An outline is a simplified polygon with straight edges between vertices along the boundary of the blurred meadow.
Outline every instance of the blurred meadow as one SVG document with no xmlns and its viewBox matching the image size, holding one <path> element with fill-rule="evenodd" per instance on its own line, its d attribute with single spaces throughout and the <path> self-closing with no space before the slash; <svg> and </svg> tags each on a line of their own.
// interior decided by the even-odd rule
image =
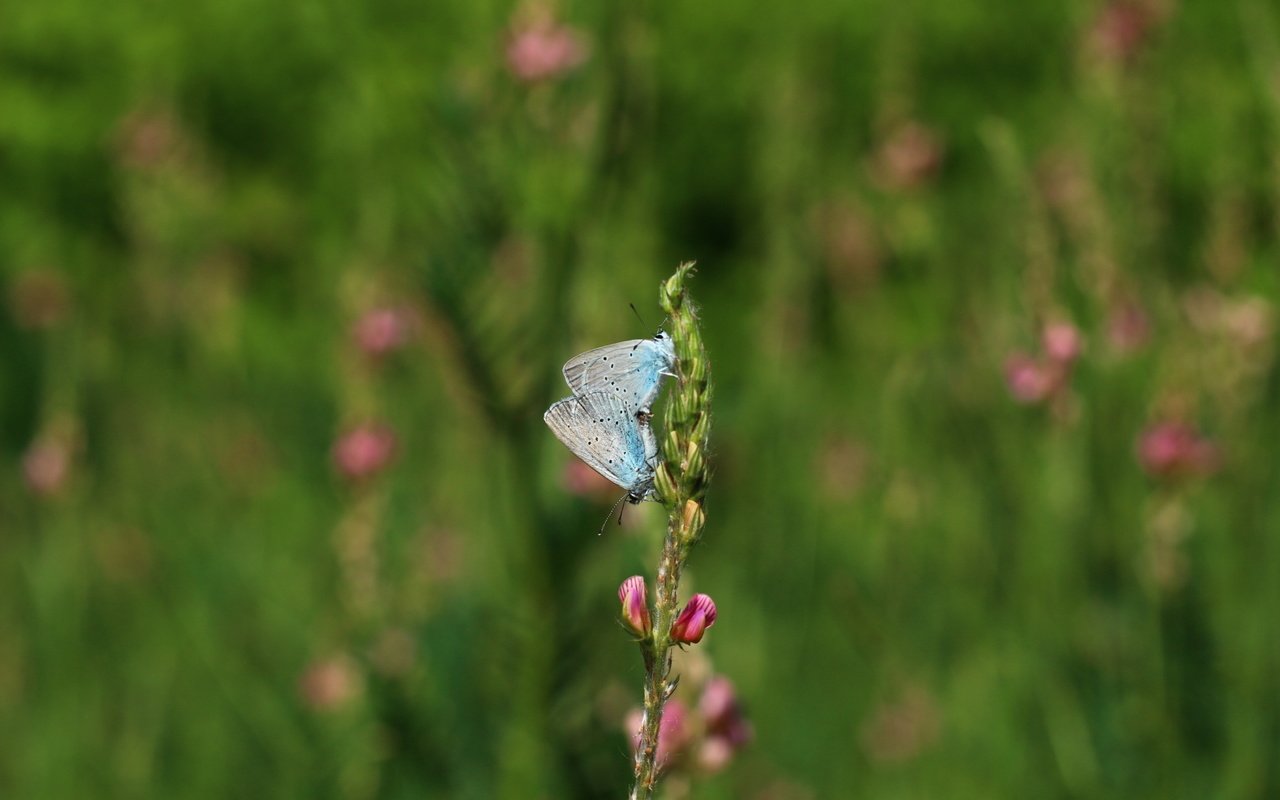
<svg viewBox="0 0 1280 800">
<path fill-rule="evenodd" d="M 677 664 L 688 725 L 672 742 L 664 798 L 1251 798 L 1280 796 L 1280 374 L 1276 361 L 1280 244 L 1280 9 L 1265 0 L 1127 0 L 1010 4 L 991 0 L 529 4 L 202 0 L 176 4 L 8 3 L 0 16 L 0 790 L 4 798 L 622 798 L 631 782 L 626 716 L 641 701 L 641 656 L 618 623 L 617 584 L 655 569 L 663 511 L 646 503 L 595 535 L 619 491 L 574 461 L 541 422 L 544 408 L 567 393 L 559 365 L 588 347 L 654 334 L 658 281 L 689 258 L 716 387 L 707 528 L 681 589 L 715 597 L 720 620 Z M 709 686 L 731 687 L 745 735 L 713 742 Z"/>
</svg>

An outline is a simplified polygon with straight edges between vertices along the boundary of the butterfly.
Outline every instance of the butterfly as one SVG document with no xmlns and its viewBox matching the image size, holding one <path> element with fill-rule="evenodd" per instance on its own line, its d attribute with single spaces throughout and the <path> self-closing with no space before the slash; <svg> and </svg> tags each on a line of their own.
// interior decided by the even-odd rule
<svg viewBox="0 0 1280 800">
<path fill-rule="evenodd" d="M 611 392 L 592 392 L 567 398 L 552 404 L 544 414 L 544 420 L 554 433 L 572 452 L 596 471 L 627 491 L 626 499 L 634 505 L 654 495 L 654 476 L 658 445 L 649 422 L 650 415 L 644 411 L 637 411 L 619 394 Z"/>
<path fill-rule="evenodd" d="M 566 381 L 576 395 L 581 396 L 597 392 L 607 392 L 622 398 L 632 410 L 647 413 L 658 393 L 662 377 L 675 375 L 676 356 L 672 338 L 660 330 L 652 339 L 629 340 L 608 345 L 582 353 L 569 360 L 562 369 Z"/>
</svg>

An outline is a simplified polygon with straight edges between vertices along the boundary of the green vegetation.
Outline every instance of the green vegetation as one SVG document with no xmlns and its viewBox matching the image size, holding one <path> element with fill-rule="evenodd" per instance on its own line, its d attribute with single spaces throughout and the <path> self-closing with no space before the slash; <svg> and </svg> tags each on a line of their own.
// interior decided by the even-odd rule
<svg viewBox="0 0 1280 800">
<path fill-rule="evenodd" d="M 1262 0 L 1090 2 L 563 3 L 551 19 L 511 4 L 204 0 L 175 5 L 48 0 L 6 5 L 0 33 L 0 797 L 623 798 L 632 779 L 623 719 L 640 701 L 643 674 L 633 641 L 616 622 L 618 582 L 656 565 L 664 514 L 650 502 L 595 536 L 618 492 L 584 475 L 541 423 L 546 404 L 567 394 L 559 364 L 588 347 L 654 333 L 659 281 L 689 259 L 716 390 L 706 528 L 680 589 L 714 596 L 719 621 L 676 667 L 687 692 L 713 672 L 733 680 L 755 737 L 716 774 L 696 775 L 692 748 L 664 785 L 667 797 L 791 800 L 942 797 L 1241 798 L 1280 796 L 1280 481 L 1276 302 L 1280 301 L 1280 13 Z"/>
</svg>

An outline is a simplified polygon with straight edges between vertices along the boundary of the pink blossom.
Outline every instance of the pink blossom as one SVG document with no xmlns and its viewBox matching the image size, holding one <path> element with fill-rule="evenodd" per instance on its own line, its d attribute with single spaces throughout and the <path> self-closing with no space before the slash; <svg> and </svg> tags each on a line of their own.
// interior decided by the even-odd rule
<svg viewBox="0 0 1280 800">
<path fill-rule="evenodd" d="M 1060 321 L 1047 324 L 1042 333 L 1042 346 L 1046 355 L 1051 361 L 1064 366 L 1070 365 L 1079 357 L 1083 350 L 1083 338 L 1078 329 L 1069 322 Z"/>
<path fill-rule="evenodd" d="M 1137 445 L 1137 456 L 1144 470 L 1150 475 L 1168 478 L 1209 475 L 1216 471 L 1220 465 L 1221 455 L 1218 446 L 1193 428 L 1181 422 L 1160 422 L 1149 427 L 1140 435 Z"/>
<path fill-rule="evenodd" d="M 888 188 L 898 190 L 908 190 L 920 187 L 933 178 L 942 164 L 944 149 L 942 140 L 935 132 L 918 122 L 913 121 L 902 125 L 892 132 L 881 146 L 877 154 L 874 170 L 880 182 Z"/>
<path fill-rule="evenodd" d="M 1005 363 L 1005 377 L 1008 388 L 1014 399 L 1021 403 L 1032 404 L 1042 402 L 1053 392 L 1056 382 L 1053 370 L 1048 366 L 1025 354 L 1019 353 L 1008 358 Z"/>
<path fill-rule="evenodd" d="M 715 622 L 717 613 L 715 603 L 707 594 L 695 594 L 686 605 L 673 624 L 671 630 L 671 637 L 673 642 L 693 644 L 700 642 L 706 630 Z"/>
<path fill-rule="evenodd" d="M 116 154 L 123 166 L 137 170 L 155 169 L 180 156 L 185 148 L 185 138 L 178 122 L 170 112 L 164 109 L 139 108 L 127 114 L 121 121 L 116 132 Z"/>
<path fill-rule="evenodd" d="M 520 80 L 531 83 L 557 78 L 579 66 L 586 60 L 588 52 L 584 37 L 574 29 L 544 17 L 529 22 L 513 32 L 506 47 L 506 58 L 509 69 Z"/>
<path fill-rule="evenodd" d="M 742 712 L 732 683 L 724 676 L 713 676 L 705 686 L 698 706 L 704 721 L 706 736 L 700 751 L 699 759 L 704 769 L 713 772 L 723 768 L 737 751 L 747 744 L 754 737 L 754 731 Z"/>
<path fill-rule="evenodd" d="M 640 636 L 647 636 L 651 631 L 651 622 L 647 600 L 647 587 L 643 577 L 636 575 L 625 580 L 619 588 L 618 595 L 622 605 L 621 612 L 622 618 L 630 630 Z"/>
<path fill-rule="evenodd" d="M 699 765 L 706 773 L 715 773 L 724 769 L 731 761 L 735 753 L 735 748 L 727 739 L 717 736 L 710 736 L 703 740 L 699 749 L 698 758 Z"/>
<path fill-rule="evenodd" d="M 351 480 L 360 480 L 371 476 L 382 470 L 392 459 L 396 445 L 395 434 L 385 426 L 367 424 L 352 429 L 339 438 L 333 449 L 333 460 L 340 473 Z"/>
<path fill-rule="evenodd" d="M 882 763 L 902 763 L 912 759 L 936 741 L 941 731 L 941 714 L 933 694 L 921 686 L 910 686 L 895 700 L 883 703 L 861 726 L 861 743 L 868 756 L 874 761 Z"/>
<path fill-rule="evenodd" d="M 70 295 L 66 282 L 59 273 L 51 269 L 38 269 L 28 271 L 15 278 L 9 289 L 9 304 L 17 326 L 31 330 L 47 330 L 57 327 L 68 315 L 71 306 Z"/>
<path fill-rule="evenodd" d="M 356 667 L 349 658 L 343 654 L 312 662 L 298 680 L 298 693 L 309 706 L 318 711 L 329 711 L 337 709 L 346 704 L 355 696 L 359 689 L 359 677 Z"/>
<path fill-rule="evenodd" d="M 689 715 L 687 708 L 680 700 L 672 698 L 666 702 L 660 724 L 656 760 L 659 765 L 665 765 L 687 745 L 690 738 Z M 641 742 L 644 717 L 644 712 L 640 709 L 633 709 L 627 716 L 626 725 L 628 730 L 632 731 L 632 751 L 638 750 Z"/>
<path fill-rule="evenodd" d="M 1151 329 L 1149 318 L 1141 305 L 1131 302 L 1122 305 L 1111 313 L 1107 324 L 1109 341 L 1114 349 L 1123 353 L 1130 353 L 1142 347 L 1150 339 Z"/>
<path fill-rule="evenodd" d="M 403 310 L 385 307 L 372 309 L 364 314 L 354 325 L 353 336 L 359 349 L 371 357 L 381 357 L 403 346 L 407 340 L 409 331 L 409 322 Z"/>
<path fill-rule="evenodd" d="M 65 484 L 70 471 L 71 455 L 69 446 L 65 441 L 55 438 L 47 438 L 35 441 L 23 455 L 22 466 L 25 481 L 30 491 L 37 495 L 47 497 L 57 494 Z"/>
<path fill-rule="evenodd" d="M 1150 30 L 1156 21 L 1156 14 L 1145 4 L 1124 0 L 1116 0 L 1103 7 L 1093 23 L 1089 32 L 1089 43 L 1100 56 L 1114 62 L 1127 62 L 1134 58 L 1148 37 Z"/>
<path fill-rule="evenodd" d="M 579 459 L 574 458 L 567 462 L 563 471 L 561 481 L 565 489 L 571 493 L 581 496 L 592 496 L 607 492 L 612 494 L 614 490 L 613 484 Z"/>
<path fill-rule="evenodd" d="M 858 203 L 846 201 L 833 201 L 817 208 L 812 217 L 813 232 L 821 247 L 829 279 L 838 292 L 850 294 L 872 287 L 879 279 L 886 258 L 884 244 L 875 217 Z"/>
</svg>

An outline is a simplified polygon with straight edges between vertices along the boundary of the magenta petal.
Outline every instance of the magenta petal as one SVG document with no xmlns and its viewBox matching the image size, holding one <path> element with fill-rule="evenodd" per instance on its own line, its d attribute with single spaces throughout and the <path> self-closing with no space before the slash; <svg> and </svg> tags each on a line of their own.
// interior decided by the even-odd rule
<svg viewBox="0 0 1280 800">
<path fill-rule="evenodd" d="M 696 643 L 700 641 L 706 629 L 714 623 L 716 618 L 716 607 L 710 596 L 703 594 L 696 594 L 690 600 L 677 618 L 671 629 L 671 636 L 673 641 L 679 643 Z"/>
<path fill-rule="evenodd" d="M 637 575 L 627 579 L 620 585 L 618 593 L 621 604 L 621 615 L 624 621 L 633 632 L 642 636 L 648 635 L 651 630 L 651 621 L 647 604 L 647 589 L 643 577 Z"/>
</svg>

